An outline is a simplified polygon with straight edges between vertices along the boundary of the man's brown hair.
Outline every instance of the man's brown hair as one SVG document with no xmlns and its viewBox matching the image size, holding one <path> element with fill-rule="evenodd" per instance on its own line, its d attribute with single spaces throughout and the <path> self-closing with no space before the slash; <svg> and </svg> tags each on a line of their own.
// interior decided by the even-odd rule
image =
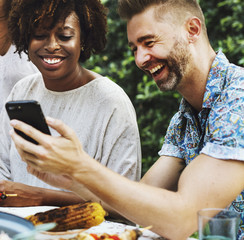
<svg viewBox="0 0 244 240">
<path fill-rule="evenodd" d="M 157 6 L 155 12 L 155 16 L 157 19 L 161 19 L 165 13 L 171 14 L 174 22 L 179 22 L 184 19 L 188 16 L 196 16 L 201 20 L 203 29 L 206 33 L 205 19 L 202 11 L 200 6 L 196 0 L 118 0 L 118 12 L 121 18 L 128 21 L 135 15 L 141 13 L 149 7 L 153 6 Z"/>
</svg>

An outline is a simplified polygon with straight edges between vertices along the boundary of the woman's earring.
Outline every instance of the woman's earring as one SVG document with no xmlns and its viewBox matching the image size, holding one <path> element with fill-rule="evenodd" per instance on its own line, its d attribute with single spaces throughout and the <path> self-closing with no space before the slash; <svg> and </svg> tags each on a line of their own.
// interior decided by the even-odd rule
<svg viewBox="0 0 244 240">
<path fill-rule="evenodd" d="M 82 44 L 80 47 L 81 51 L 84 51 L 84 46 Z"/>
</svg>

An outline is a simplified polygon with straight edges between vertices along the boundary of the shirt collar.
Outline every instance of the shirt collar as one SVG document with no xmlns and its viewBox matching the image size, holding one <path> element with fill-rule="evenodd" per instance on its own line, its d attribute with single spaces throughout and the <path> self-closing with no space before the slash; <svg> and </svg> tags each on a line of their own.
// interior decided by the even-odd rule
<svg viewBox="0 0 244 240">
<path fill-rule="evenodd" d="M 203 101 L 202 107 L 205 108 L 211 108 L 214 101 L 221 93 L 225 82 L 227 71 L 227 70 L 229 63 L 228 59 L 226 57 L 222 51 L 218 51 L 218 52 L 213 62 L 209 73 L 204 96 Z"/>
<path fill-rule="evenodd" d="M 208 77 L 207 81 L 206 88 L 203 100 L 202 108 L 211 108 L 212 105 L 214 101 L 220 94 L 224 85 L 226 76 L 227 68 L 229 64 L 228 60 L 222 51 L 220 51 L 222 50 L 218 51 L 216 56 L 212 64 Z M 192 108 L 190 104 L 183 98 L 181 102 L 179 110 L 183 113 L 183 112 L 187 112 L 191 111 Z"/>
</svg>

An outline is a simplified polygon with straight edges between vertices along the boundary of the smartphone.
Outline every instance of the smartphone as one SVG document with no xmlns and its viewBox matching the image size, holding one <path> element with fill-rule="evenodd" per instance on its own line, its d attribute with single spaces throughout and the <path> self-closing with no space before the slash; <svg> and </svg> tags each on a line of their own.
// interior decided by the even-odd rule
<svg viewBox="0 0 244 240">
<path fill-rule="evenodd" d="M 30 125 L 44 133 L 47 134 L 51 135 L 49 128 L 46 122 L 40 105 L 37 101 L 33 100 L 22 100 L 18 101 L 10 101 L 5 104 L 6 110 L 10 119 L 16 119 L 24 122 Z M 35 140 L 31 138 L 22 132 L 16 129 L 15 128 L 16 133 L 17 133 L 25 139 L 33 143 L 38 144 Z"/>
</svg>

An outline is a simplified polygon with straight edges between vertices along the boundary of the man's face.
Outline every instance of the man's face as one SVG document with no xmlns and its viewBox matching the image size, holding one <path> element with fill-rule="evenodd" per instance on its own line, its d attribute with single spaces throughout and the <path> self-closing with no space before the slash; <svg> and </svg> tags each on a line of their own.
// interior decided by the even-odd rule
<svg viewBox="0 0 244 240">
<path fill-rule="evenodd" d="M 136 63 L 139 68 L 151 76 L 155 81 L 161 91 L 166 91 L 177 90 L 182 80 L 186 77 L 187 67 L 189 63 L 190 57 L 188 46 L 183 37 L 183 31 L 181 27 L 176 25 L 174 26 L 166 21 L 160 21 L 155 19 L 154 14 L 154 7 L 151 7 L 142 13 L 134 16 L 127 24 L 127 29 L 129 45 L 134 53 Z"/>
</svg>

